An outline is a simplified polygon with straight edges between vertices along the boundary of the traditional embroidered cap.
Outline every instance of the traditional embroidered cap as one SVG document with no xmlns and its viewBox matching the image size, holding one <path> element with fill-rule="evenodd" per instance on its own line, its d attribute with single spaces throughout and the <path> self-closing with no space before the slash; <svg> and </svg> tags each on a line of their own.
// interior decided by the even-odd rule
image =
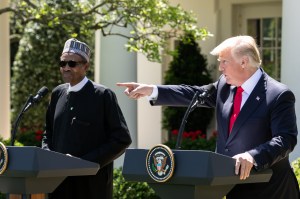
<svg viewBox="0 0 300 199">
<path fill-rule="evenodd" d="M 91 51 L 90 53 L 90 49 L 87 44 L 78 40 L 74 38 L 73 38 L 66 40 L 62 54 L 65 53 L 69 52 L 78 54 L 79 55 L 86 59 L 87 62 L 89 62 Z"/>
</svg>

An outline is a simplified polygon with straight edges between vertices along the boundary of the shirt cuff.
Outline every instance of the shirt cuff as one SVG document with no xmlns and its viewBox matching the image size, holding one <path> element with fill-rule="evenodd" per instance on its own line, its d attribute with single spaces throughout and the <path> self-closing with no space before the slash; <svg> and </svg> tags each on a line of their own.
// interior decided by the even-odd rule
<svg viewBox="0 0 300 199">
<path fill-rule="evenodd" d="M 149 96 L 147 96 L 147 98 L 149 101 L 153 101 L 157 99 L 158 95 L 158 89 L 156 85 L 153 85 L 153 90 L 151 95 Z"/>
<path fill-rule="evenodd" d="M 253 164 L 256 168 L 257 166 L 257 164 L 255 160 L 251 154 L 247 152 L 245 153 L 249 154 L 253 159 Z"/>
</svg>

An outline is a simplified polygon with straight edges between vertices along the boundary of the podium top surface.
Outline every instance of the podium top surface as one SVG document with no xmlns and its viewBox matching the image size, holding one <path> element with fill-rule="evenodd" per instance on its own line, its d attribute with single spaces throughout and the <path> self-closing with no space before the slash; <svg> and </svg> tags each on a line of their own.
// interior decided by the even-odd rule
<svg viewBox="0 0 300 199">
<path fill-rule="evenodd" d="M 38 147 L 32 146 L 17 147 L 15 146 L 7 146 L 8 159 L 8 163 L 7 168 L 4 172 L 0 177 L 32 177 L 36 178 L 51 177 L 72 176 L 89 175 L 95 175 L 100 168 L 99 164 L 74 157 L 69 156 L 56 152 L 42 149 Z"/>
<path fill-rule="evenodd" d="M 235 163 L 235 159 L 224 155 L 208 151 L 196 150 L 172 150 L 175 161 L 175 167 L 173 176 L 166 182 L 170 184 L 182 184 L 215 185 L 246 183 L 261 182 L 268 182 L 272 175 L 272 171 L 268 170 L 261 172 L 252 171 L 250 177 L 246 180 L 241 181 L 234 171 Z M 133 181 L 143 181 L 151 183 L 156 183 L 149 175 L 146 168 L 146 157 L 149 150 L 147 149 L 126 149 L 123 169 L 123 174 L 126 180 Z"/>
</svg>

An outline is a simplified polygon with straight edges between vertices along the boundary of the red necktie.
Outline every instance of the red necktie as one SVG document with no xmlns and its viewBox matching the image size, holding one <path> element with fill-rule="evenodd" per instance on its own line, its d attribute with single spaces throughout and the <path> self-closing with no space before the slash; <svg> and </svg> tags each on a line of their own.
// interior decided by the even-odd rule
<svg viewBox="0 0 300 199">
<path fill-rule="evenodd" d="M 233 125 L 240 111 L 242 98 L 242 92 L 244 91 L 242 87 L 237 87 L 237 90 L 234 98 L 233 109 L 233 110 L 232 114 L 230 118 L 229 129 L 229 133 L 231 132 Z"/>
</svg>

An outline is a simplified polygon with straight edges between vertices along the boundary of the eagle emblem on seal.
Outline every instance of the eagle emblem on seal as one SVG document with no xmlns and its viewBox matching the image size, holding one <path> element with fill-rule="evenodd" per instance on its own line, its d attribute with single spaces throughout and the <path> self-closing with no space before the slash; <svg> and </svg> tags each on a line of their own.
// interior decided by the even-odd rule
<svg viewBox="0 0 300 199">
<path fill-rule="evenodd" d="M 156 171 L 159 176 L 165 175 L 168 169 L 169 169 L 169 165 L 166 165 L 167 161 L 167 159 L 168 157 L 163 154 L 156 154 L 153 158 L 154 159 L 153 161 L 156 168 Z"/>
<path fill-rule="evenodd" d="M 173 153 L 169 147 L 165 145 L 159 144 L 150 149 L 147 155 L 146 162 L 146 166 L 149 176 L 154 180 L 158 182 L 164 182 L 171 178 L 173 174 L 174 168 L 174 158 Z"/>
</svg>

